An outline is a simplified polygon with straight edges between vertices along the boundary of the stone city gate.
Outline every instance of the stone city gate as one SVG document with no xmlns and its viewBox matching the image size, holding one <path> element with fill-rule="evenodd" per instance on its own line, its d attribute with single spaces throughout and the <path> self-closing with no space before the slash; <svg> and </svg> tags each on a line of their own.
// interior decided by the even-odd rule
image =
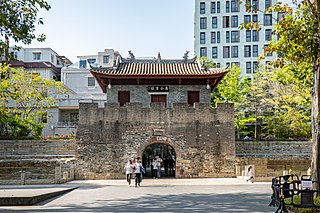
<svg viewBox="0 0 320 213">
<path fill-rule="evenodd" d="M 218 104 L 217 109 L 212 109 L 209 103 L 195 103 L 193 107 L 185 103 L 173 103 L 172 108 L 165 108 L 164 103 L 151 103 L 149 108 L 144 108 L 141 103 L 127 103 L 127 106 L 121 107 L 115 103 L 106 103 L 103 108 L 98 108 L 98 104 L 84 103 L 80 103 L 80 116 L 77 137 L 76 164 L 75 179 L 100 179 L 123 178 L 124 174 L 123 168 L 127 159 L 133 159 L 138 156 L 140 157 L 147 146 L 153 143 L 162 143 L 170 145 L 174 148 L 176 155 L 176 178 L 211 177 L 235 177 L 235 148 L 233 118 L 233 104 Z"/>
</svg>

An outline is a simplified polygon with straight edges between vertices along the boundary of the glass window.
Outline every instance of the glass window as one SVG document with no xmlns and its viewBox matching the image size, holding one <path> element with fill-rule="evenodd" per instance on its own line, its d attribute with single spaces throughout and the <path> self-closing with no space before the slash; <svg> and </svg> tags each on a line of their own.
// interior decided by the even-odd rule
<svg viewBox="0 0 320 213">
<path fill-rule="evenodd" d="M 87 59 L 87 61 L 90 65 L 96 63 L 96 59 Z"/>
<path fill-rule="evenodd" d="M 218 30 L 217 35 L 217 43 L 220 43 L 220 32 Z"/>
<path fill-rule="evenodd" d="M 272 4 L 272 1 L 270 0 L 265 0 L 265 10 L 269 8 Z"/>
<path fill-rule="evenodd" d="M 271 51 L 270 53 L 267 49 L 268 47 L 268 45 L 264 45 L 264 49 L 267 54 L 265 55 L 268 56 L 272 56 L 273 55 Z"/>
<path fill-rule="evenodd" d="M 257 0 L 252 0 L 252 9 L 255 10 L 259 10 L 259 1 Z"/>
<path fill-rule="evenodd" d="M 246 24 L 250 22 L 251 22 L 251 16 L 249 15 L 245 15 L 244 18 L 244 23 Z"/>
<path fill-rule="evenodd" d="M 258 23 L 258 15 L 252 15 L 252 20 L 254 23 Z"/>
<path fill-rule="evenodd" d="M 33 53 L 33 60 L 41 60 L 41 53 Z"/>
<path fill-rule="evenodd" d="M 229 43 L 230 41 L 230 31 L 226 31 L 226 43 Z"/>
<path fill-rule="evenodd" d="M 251 8 L 251 0 L 246 0 L 246 6 L 249 8 Z M 247 8 L 246 11 L 248 11 Z"/>
<path fill-rule="evenodd" d="M 253 57 L 258 57 L 258 45 L 253 45 L 252 49 L 253 53 Z"/>
<path fill-rule="evenodd" d="M 255 42 L 259 41 L 259 31 L 255 30 L 253 30 L 252 33 L 252 41 Z"/>
<path fill-rule="evenodd" d="M 95 86 L 95 81 L 94 77 L 88 77 L 88 86 L 90 87 Z"/>
<path fill-rule="evenodd" d="M 224 46 L 223 49 L 223 58 L 230 58 L 230 47 L 228 46 Z"/>
<path fill-rule="evenodd" d="M 87 61 L 85 60 L 80 60 L 79 64 L 79 68 L 86 68 Z"/>
<path fill-rule="evenodd" d="M 103 56 L 103 63 L 106 63 L 104 64 L 109 63 L 109 56 Z"/>
<path fill-rule="evenodd" d="M 239 42 L 240 38 L 239 40 L 239 33 L 240 35 L 239 31 L 231 31 L 231 41 L 232 43 L 236 43 Z"/>
<path fill-rule="evenodd" d="M 212 47 L 212 58 L 218 58 L 218 48 L 216 47 Z"/>
<path fill-rule="evenodd" d="M 216 13 L 216 3 L 215 2 L 211 2 L 211 13 Z"/>
<path fill-rule="evenodd" d="M 246 62 L 246 74 L 252 74 L 251 66 L 251 62 Z"/>
<path fill-rule="evenodd" d="M 230 2 L 228 1 L 226 1 L 226 13 L 229 13 L 230 11 Z"/>
<path fill-rule="evenodd" d="M 211 43 L 216 43 L 216 32 L 211 32 Z"/>
<path fill-rule="evenodd" d="M 267 26 L 271 26 L 272 24 L 272 15 L 270 14 L 265 14 L 264 17 L 264 25 Z"/>
<path fill-rule="evenodd" d="M 249 45 L 245 45 L 244 48 L 244 57 L 251 57 L 251 46 Z"/>
<path fill-rule="evenodd" d="M 231 0 L 231 12 L 239 12 L 239 4 L 238 0 Z"/>
<path fill-rule="evenodd" d="M 55 55 L 51 54 L 51 62 L 54 63 L 55 59 L 54 61 L 54 56 Z"/>
<path fill-rule="evenodd" d="M 251 30 L 246 30 L 246 42 L 251 42 Z"/>
<path fill-rule="evenodd" d="M 201 32 L 200 35 L 200 44 L 205 44 L 206 43 L 205 38 L 205 32 Z"/>
<path fill-rule="evenodd" d="M 272 39 L 272 30 L 270 29 L 266 29 L 265 32 L 265 40 L 267 41 L 271 41 Z"/>
<path fill-rule="evenodd" d="M 204 56 L 205 58 L 207 55 L 207 48 L 205 47 L 201 47 L 200 50 L 200 57 Z"/>
<path fill-rule="evenodd" d="M 238 16 L 232 16 L 231 19 L 231 27 L 238 27 Z"/>
<path fill-rule="evenodd" d="M 218 26 L 217 21 L 217 17 L 212 17 L 212 28 L 217 28 L 218 27 L 217 24 Z"/>
<path fill-rule="evenodd" d="M 221 67 L 220 63 L 218 63 L 216 64 L 217 68 L 220 68 Z"/>
<path fill-rule="evenodd" d="M 230 26 L 230 17 L 228 16 L 223 16 L 223 28 L 229 28 Z"/>
<path fill-rule="evenodd" d="M 240 67 L 240 62 L 233 62 L 231 63 L 232 67 L 234 66 L 239 67 Z"/>
<path fill-rule="evenodd" d="M 234 58 L 238 58 L 238 46 L 232 46 L 231 49 L 231 57 Z"/>
<path fill-rule="evenodd" d="M 205 14 L 205 2 L 200 2 L 200 14 Z"/>
<path fill-rule="evenodd" d="M 253 73 L 256 73 L 259 67 L 259 63 L 256 61 L 254 61 L 253 64 Z"/>
<path fill-rule="evenodd" d="M 217 13 L 220 13 L 220 1 L 218 1 L 217 4 Z"/>
<path fill-rule="evenodd" d="M 204 16 L 203 18 L 200 18 L 200 29 L 207 29 L 207 20 Z"/>
</svg>

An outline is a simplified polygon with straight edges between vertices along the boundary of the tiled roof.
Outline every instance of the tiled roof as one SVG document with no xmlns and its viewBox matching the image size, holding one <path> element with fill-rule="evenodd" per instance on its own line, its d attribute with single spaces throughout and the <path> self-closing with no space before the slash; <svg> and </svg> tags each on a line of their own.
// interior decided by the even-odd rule
<svg viewBox="0 0 320 213">
<path fill-rule="evenodd" d="M 127 61 L 118 64 L 118 66 L 111 68 L 99 67 L 92 67 L 90 72 L 103 74 L 113 76 L 209 76 L 222 73 L 226 73 L 228 69 L 222 68 L 218 68 L 202 69 L 199 64 L 193 61 L 192 62 L 188 61 L 180 60 L 162 60 L 157 62 L 156 60 L 144 60 L 142 61 L 136 60 L 132 62 Z"/>
</svg>

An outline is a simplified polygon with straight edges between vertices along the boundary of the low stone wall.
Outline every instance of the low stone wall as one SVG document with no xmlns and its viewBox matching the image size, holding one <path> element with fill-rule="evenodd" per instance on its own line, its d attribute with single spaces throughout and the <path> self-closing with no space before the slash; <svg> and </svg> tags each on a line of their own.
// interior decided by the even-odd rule
<svg viewBox="0 0 320 213">
<path fill-rule="evenodd" d="M 19 141 L 0 141 L 0 184 L 40 184 L 63 183 L 74 179 L 75 145 L 75 140 L 58 140 L 46 141 L 24 140 Z"/>
</svg>

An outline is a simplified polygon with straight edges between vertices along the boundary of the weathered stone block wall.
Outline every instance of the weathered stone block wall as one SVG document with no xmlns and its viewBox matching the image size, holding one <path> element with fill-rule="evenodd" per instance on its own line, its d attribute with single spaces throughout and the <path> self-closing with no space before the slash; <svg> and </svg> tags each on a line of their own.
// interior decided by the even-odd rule
<svg viewBox="0 0 320 213">
<path fill-rule="evenodd" d="M 75 174 L 77 179 L 92 179 L 123 178 L 123 166 L 126 161 L 142 155 L 145 148 L 152 143 L 164 143 L 172 146 L 176 153 L 176 178 L 205 177 L 228 177 L 235 176 L 235 150 L 233 118 L 233 104 L 219 104 L 216 109 L 211 109 L 209 103 L 199 103 L 192 107 L 185 103 L 174 103 L 170 109 L 164 107 L 164 103 L 151 103 L 151 108 L 143 108 L 142 103 L 128 103 L 126 107 L 119 107 L 118 103 L 106 103 L 104 108 L 100 108 L 95 104 L 90 104 L 84 103 L 80 105 L 80 117 L 77 135 L 77 147 L 76 154 L 77 164 Z M 160 136 L 153 133 L 153 129 L 161 129 L 163 133 Z"/>
</svg>

